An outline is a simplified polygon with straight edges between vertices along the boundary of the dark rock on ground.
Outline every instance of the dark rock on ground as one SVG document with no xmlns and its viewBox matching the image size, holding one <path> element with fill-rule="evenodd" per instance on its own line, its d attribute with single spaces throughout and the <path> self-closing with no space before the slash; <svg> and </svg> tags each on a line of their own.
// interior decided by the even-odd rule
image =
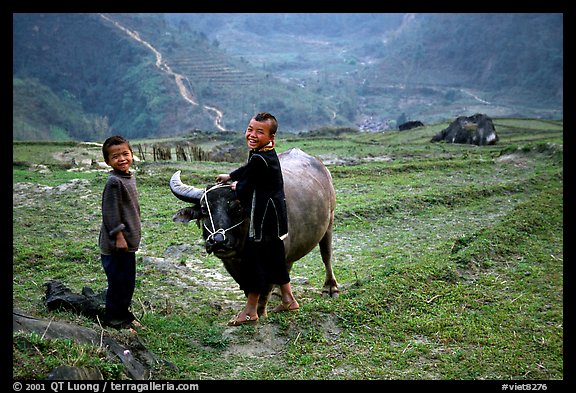
<svg viewBox="0 0 576 393">
<path fill-rule="evenodd" d="M 97 295 L 90 287 L 84 287 L 81 294 L 75 294 L 60 281 L 53 280 L 45 283 L 46 291 L 44 302 L 49 310 L 53 310 L 62 309 L 72 311 L 75 313 L 91 317 L 103 319 L 105 310 L 105 301 L 106 289 Z"/>
<path fill-rule="evenodd" d="M 420 121 L 409 121 L 399 125 L 399 131 L 402 131 L 411 129 L 419 127 L 423 127 L 425 125 Z"/>
<path fill-rule="evenodd" d="M 494 145 L 499 139 L 491 118 L 484 114 L 476 114 L 470 117 L 460 116 L 445 129 L 434 136 L 430 142 L 438 142 L 443 141 L 449 143 L 484 145 Z"/>
</svg>

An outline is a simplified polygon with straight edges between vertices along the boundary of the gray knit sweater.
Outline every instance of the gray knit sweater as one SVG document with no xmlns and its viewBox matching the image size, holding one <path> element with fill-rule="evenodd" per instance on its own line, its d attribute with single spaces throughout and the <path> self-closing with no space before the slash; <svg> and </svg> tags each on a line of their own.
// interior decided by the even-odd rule
<svg viewBox="0 0 576 393">
<path fill-rule="evenodd" d="M 134 252 L 138 250 L 141 238 L 141 232 L 140 209 L 136 185 L 136 180 L 132 173 L 128 174 L 113 170 L 107 180 L 102 196 L 102 223 L 99 238 L 99 245 L 101 254 L 108 255 L 116 251 L 115 241 L 117 232 L 122 231 L 126 240 L 129 252 Z"/>
</svg>

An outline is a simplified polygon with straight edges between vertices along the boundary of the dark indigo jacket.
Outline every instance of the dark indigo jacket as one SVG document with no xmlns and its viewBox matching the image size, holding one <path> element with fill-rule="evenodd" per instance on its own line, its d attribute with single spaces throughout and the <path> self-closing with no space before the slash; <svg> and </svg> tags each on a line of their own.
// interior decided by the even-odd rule
<svg viewBox="0 0 576 393">
<path fill-rule="evenodd" d="M 265 149 L 261 151 L 250 150 L 247 164 L 230 173 L 231 179 L 237 181 L 236 194 L 247 214 L 251 219 L 250 224 L 249 237 L 257 241 L 261 241 L 264 235 L 273 235 L 283 239 L 288 233 L 287 213 L 283 180 L 280 163 L 275 149 Z M 273 234 L 263 234 L 265 219 L 274 221 L 276 229 Z"/>
</svg>

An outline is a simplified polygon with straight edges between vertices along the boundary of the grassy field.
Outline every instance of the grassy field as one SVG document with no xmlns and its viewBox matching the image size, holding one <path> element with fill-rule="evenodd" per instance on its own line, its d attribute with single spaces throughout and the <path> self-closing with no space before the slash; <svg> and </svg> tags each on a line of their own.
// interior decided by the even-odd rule
<svg viewBox="0 0 576 393">
<path fill-rule="evenodd" d="M 402 132 L 374 133 L 348 133 L 335 136 L 279 135 L 278 151 L 296 147 L 322 158 L 333 175 L 337 196 L 333 266 L 342 292 L 338 299 L 321 297 L 324 269 L 317 249 L 295 264 L 291 275 L 301 311 L 285 315 L 271 314 L 254 326 L 226 327 L 226 322 L 244 305 L 243 296 L 218 259 L 205 253 L 197 226 L 172 223 L 172 214 L 185 205 L 171 194 L 167 183 L 173 172 L 181 168 L 183 181 L 203 188 L 216 174 L 232 170 L 242 163 L 198 162 L 139 162 L 136 169 L 142 212 L 143 238 L 138 260 L 134 311 L 148 328 L 138 333 L 141 342 L 161 360 L 152 366 L 152 379 L 199 380 L 547 380 L 563 380 L 563 123 L 524 119 L 493 119 L 500 139 L 498 145 L 482 147 L 429 142 L 432 136 L 448 125 L 439 124 Z M 97 145 L 13 144 L 13 307 L 39 318 L 61 320 L 100 330 L 93 320 L 63 311 L 49 312 L 43 304 L 44 282 L 56 278 L 78 293 L 85 285 L 99 291 L 106 287 L 97 245 L 100 217 L 100 196 L 107 174 L 104 170 L 75 171 L 62 162 L 63 152 L 101 159 Z M 122 364 L 100 350 L 65 340 L 47 340 L 30 333 L 13 334 L 13 378 L 43 380 L 53 367 L 61 364 L 99 367 L 106 379 L 123 379 Z M 121 339 L 124 332 L 106 331 Z"/>
</svg>

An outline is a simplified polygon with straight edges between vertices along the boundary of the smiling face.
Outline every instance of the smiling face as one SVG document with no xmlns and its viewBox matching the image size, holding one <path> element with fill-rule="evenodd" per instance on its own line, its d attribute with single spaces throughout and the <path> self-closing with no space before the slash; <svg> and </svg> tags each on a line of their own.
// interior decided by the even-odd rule
<svg viewBox="0 0 576 393">
<path fill-rule="evenodd" d="M 265 146 L 269 143 L 274 140 L 275 135 L 270 132 L 272 126 L 272 122 L 270 119 L 263 121 L 258 121 L 253 118 L 250 122 L 247 128 L 245 135 L 248 147 L 251 149 L 259 149 Z"/>
<path fill-rule="evenodd" d="M 133 161 L 133 155 L 128 144 L 126 143 L 119 144 L 108 146 L 108 156 L 105 162 L 114 169 L 124 173 L 128 173 Z"/>
</svg>

